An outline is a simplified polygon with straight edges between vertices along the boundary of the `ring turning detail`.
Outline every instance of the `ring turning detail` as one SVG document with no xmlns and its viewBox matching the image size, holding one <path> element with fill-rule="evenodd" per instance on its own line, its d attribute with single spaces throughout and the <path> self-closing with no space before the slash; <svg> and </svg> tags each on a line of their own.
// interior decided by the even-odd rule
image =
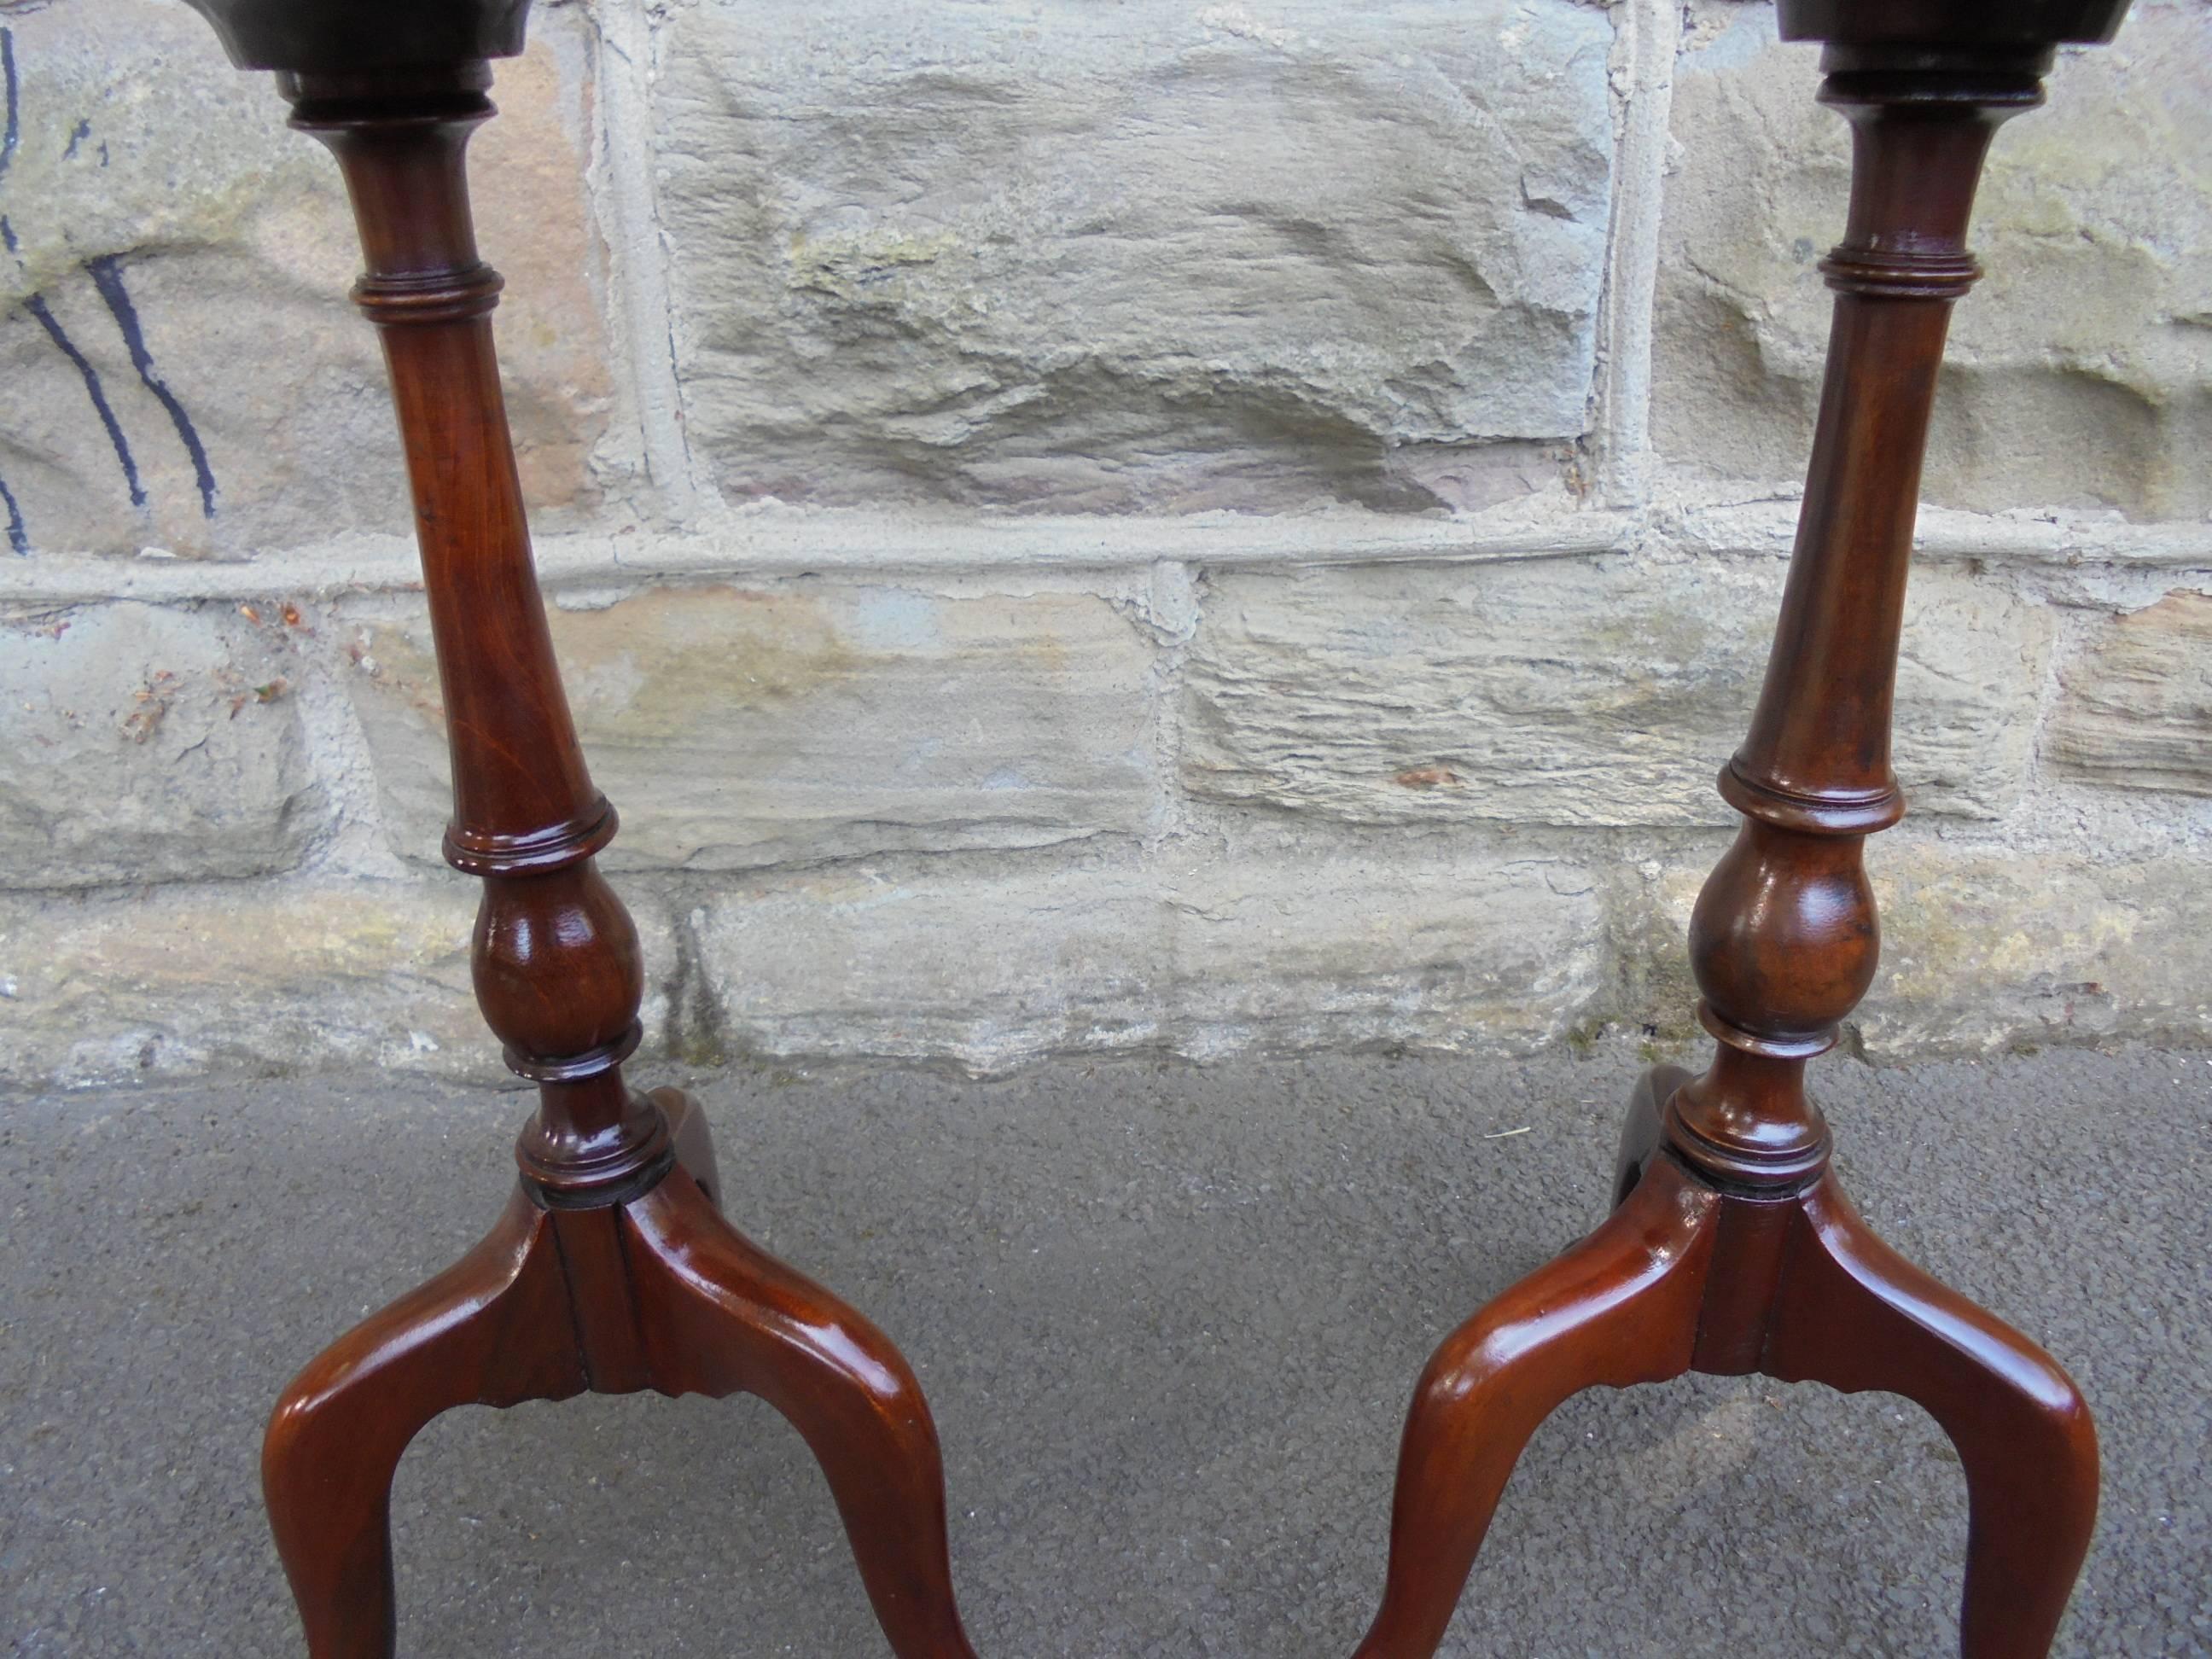
<svg viewBox="0 0 2212 1659">
<path fill-rule="evenodd" d="M 1447 1337 L 1421 1376 L 1403 1436 L 1383 1599 L 1358 1659 L 1429 1659 L 1442 1642 L 1511 1470 L 1537 1425 L 1571 1394 L 1710 1372 L 1900 1394 L 1923 1404 L 1958 1447 L 1972 1506 L 1960 1646 L 1966 1659 L 2043 1659 L 2087 1546 L 2098 1493 L 2096 1436 L 2074 1383 L 2031 1342 L 1898 1257 L 1857 1218 L 1829 1168 L 1831 1137 L 1804 1078 L 1874 981 L 1880 933 L 1863 846 L 1905 811 L 1890 759 L 1892 706 L 1922 463 L 1951 307 L 1979 275 L 1965 240 L 1983 161 L 1999 124 L 2038 105 L 2057 45 L 2110 39 L 2127 0 L 1779 0 L 1784 38 L 1826 42 L 1824 100 L 1853 127 L 1852 192 L 1844 237 L 1821 268 L 1835 295 L 1830 351 L 1795 552 L 1761 697 L 1718 788 L 1744 822 L 1697 901 L 1689 943 L 1715 1058 L 1702 1074 L 1655 1069 L 1631 1101 L 1609 1218 Z M 344 1335 L 290 1384 L 269 1425 L 263 1465 L 269 1512 L 314 1659 L 390 1659 L 397 1631 L 388 1508 L 394 1469 L 412 1437 L 445 1410 L 605 1393 L 758 1395 L 796 1425 L 827 1476 L 879 1624 L 899 1659 L 974 1659 L 951 1586 L 941 1456 L 928 1405 L 901 1352 L 856 1310 L 750 1243 L 729 1222 L 704 1116 L 678 1091 L 636 1092 L 623 1075 L 640 1042 L 645 970 L 636 927 L 596 866 L 618 822 L 589 777 L 559 677 L 532 561 L 491 329 L 502 283 L 476 248 L 465 160 L 471 132 L 492 116 L 490 60 L 520 52 L 529 0 L 194 0 L 240 67 L 276 70 L 298 127 L 330 148 L 344 177 L 368 267 L 354 297 L 381 337 L 407 462 L 452 753 L 456 805 L 445 855 L 483 884 L 471 956 L 477 999 L 513 1070 L 538 1085 L 538 1108 L 518 1141 L 519 1186 L 491 1233 L 458 1264 Z"/>
</svg>

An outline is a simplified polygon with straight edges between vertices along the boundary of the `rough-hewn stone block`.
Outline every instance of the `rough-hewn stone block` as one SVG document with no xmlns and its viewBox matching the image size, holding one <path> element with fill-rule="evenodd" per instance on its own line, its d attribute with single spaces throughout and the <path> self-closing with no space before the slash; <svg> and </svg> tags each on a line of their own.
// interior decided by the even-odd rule
<svg viewBox="0 0 2212 1659">
<path fill-rule="evenodd" d="M 1955 849 L 1926 843 L 1869 860 L 1884 927 L 1881 974 L 1856 1022 L 1868 1053 L 1898 1057 L 2041 1043 L 2118 1039 L 2201 1042 L 2212 1036 L 2212 874 L 2203 864 L 2174 860 L 2117 863 L 2089 857 Z"/>
<path fill-rule="evenodd" d="M 2212 795 L 2212 594 L 2184 591 L 2133 614 L 2112 618 L 2097 628 L 2086 650 L 2061 668 L 2062 693 L 2047 733 L 2045 754 L 2057 772 L 2101 785 Z"/>
<path fill-rule="evenodd" d="M 72 1084 L 223 1068 L 270 1073 L 346 1063 L 462 1071 L 489 1079 L 499 1073 L 497 1046 L 475 1014 L 466 957 L 475 903 L 471 884 L 458 877 L 432 884 L 278 891 L 179 892 L 0 910 L 0 1022 L 9 1074 Z"/>
<path fill-rule="evenodd" d="M 945 500 L 1065 509 L 1285 508 L 1328 497 L 1395 507 L 1481 504 L 1533 487 L 1523 447 L 1486 454 L 1483 441 L 1559 439 L 1584 429 L 1609 204 L 1608 18 L 1563 0 L 1389 0 L 1358 8 L 1298 0 L 1262 7 L 1158 1 L 914 7 L 837 0 L 797 9 L 709 0 L 673 13 L 659 47 L 656 136 L 690 436 L 731 497 L 819 501 Z"/>
<path fill-rule="evenodd" d="M 334 163 L 317 143 L 289 131 L 270 77 L 234 71 L 204 22 L 179 3 L 103 0 L 0 15 L 15 70 L 8 109 L 11 148 L 0 176 L 0 541 L 18 551 L 129 552 L 152 545 L 192 556 L 322 540 L 345 529 L 404 530 L 410 522 L 393 420 L 374 335 L 345 299 L 360 258 Z M 476 142 L 481 239 L 511 283 L 499 326 L 526 488 L 540 507 L 583 506 L 595 497 L 589 461 L 607 424 L 612 388 L 593 283 L 599 249 L 582 197 L 584 57 L 576 17 L 550 13 L 530 56 L 500 70 L 501 116 Z"/>
<path fill-rule="evenodd" d="M 273 1075 L 343 1066 L 460 1074 L 488 1082 L 508 1078 L 471 996 L 468 954 L 478 886 L 451 873 L 421 882 L 184 889 L 62 902 L 0 901 L 0 1079 L 70 1085 L 235 1069 Z M 649 991 L 643 1015 L 655 1050 L 669 1029 L 665 986 L 678 959 L 665 911 L 626 893 L 644 941 Z"/>
<path fill-rule="evenodd" d="M 1182 781 L 1195 794 L 1374 823 L 1480 819 L 1588 825 L 1732 823 L 1713 777 L 1743 735 L 1765 663 L 1783 570 L 1772 561 L 1649 562 L 1620 558 L 1224 574 L 1212 582 L 1187 673 Z M 1993 817 L 2016 799 L 2027 775 L 2039 693 L 2055 632 L 2051 615 L 1997 585 L 1936 567 L 1917 572 L 1899 690 L 1897 768 L 1917 811 Z"/>
<path fill-rule="evenodd" d="M 707 981 L 720 1005 L 720 1042 L 729 1053 L 947 1059 L 988 1072 L 1045 1053 L 1160 1049 L 1201 1059 L 1238 1051 L 1392 1044 L 1514 1052 L 1559 1038 L 1605 992 L 1605 956 L 1595 880 L 1570 860 L 1542 855 L 1483 861 L 1411 849 L 1382 860 L 1285 848 L 1270 857 L 1186 859 L 1166 867 L 1068 867 L 884 875 L 864 868 L 787 878 L 726 894 L 694 916 Z"/>
<path fill-rule="evenodd" d="M 2185 0 L 2140 0 L 2113 46 L 2066 54 L 2054 72 L 2050 106 L 2008 123 L 1997 137 L 1976 214 L 1974 240 L 1990 276 L 1957 310 L 1926 473 L 1929 500 L 1997 512 L 2029 505 L 2117 507 L 2135 517 L 2198 518 L 2212 508 L 2212 264 L 2201 256 L 2212 232 L 2203 118 L 2203 8 Z M 1846 123 L 1816 104 L 1818 49 L 1776 44 L 1771 7 L 1698 0 L 1674 88 L 1674 167 L 1667 182 L 1656 316 L 1653 423 L 1661 448 L 1676 463 L 1727 478 L 1799 478 L 1809 446 L 1831 300 L 1814 265 L 1841 234 L 1850 164 Z"/>
<path fill-rule="evenodd" d="M 944 599 L 894 587 L 843 588 L 807 584 L 768 591 L 654 589 L 598 611 L 552 612 L 555 637 L 593 776 L 624 815 L 608 866 L 723 869 L 902 849 L 1030 846 L 1144 827 L 1153 802 L 1152 651 L 1106 601 L 1081 594 Z M 350 685 L 373 750 L 388 831 L 403 854 L 434 858 L 450 805 L 447 760 L 426 621 L 368 624 L 357 636 Z"/>
<path fill-rule="evenodd" d="M 258 874 L 290 866 L 322 818 L 321 797 L 311 777 L 291 678 L 299 673 L 280 621 L 257 627 L 227 607 L 170 608 L 123 603 L 0 621 L 0 887 L 71 887 Z"/>
</svg>

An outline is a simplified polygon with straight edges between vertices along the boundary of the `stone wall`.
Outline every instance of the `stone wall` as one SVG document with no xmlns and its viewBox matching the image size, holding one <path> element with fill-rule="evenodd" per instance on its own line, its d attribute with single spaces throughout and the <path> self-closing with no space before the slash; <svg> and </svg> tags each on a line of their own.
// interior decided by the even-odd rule
<svg viewBox="0 0 2212 1659">
<path fill-rule="evenodd" d="M 1494 1053 L 1622 1031 L 1687 1040 L 1686 913 L 1730 821 L 1711 786 L 1756 691 L 1808 445 L 1827 309 L 1814 264 L 1841 226 L 1844 130 L 1814 102 L 1816 52 L 1777 45 L 1770 8 L 1732 0 L 915 3 L 541 0 L 530 57 L 505 67 L 477 164 L 483 240 L 510 280 L 499 336 L 557 639 L 589 750 L 627 825 L 608 862 L 646 933 L 653 1047 L 692 1060 L 900 1055 L 997 1069 L 1043 1053 L 1404 1044 Z M 375 345 L 343 299 L 356 258 L 332 167 L 176 0 L 0 1 L 0 1076 L 44 1080 L 353 1062 L 490 1074 L 496 1060 L 465 996 L 471 885 L 434 862 L 446 785 L 441 716 Z M 1853 1031 L 1878 1056 L 2212 1031 L 2212 15 L 2203 0 L 2140 0 L 2116 47 L 2063 59 L 2049 108 L 2001 135 L 1976 234 L 1991 275 L 1959 313 L 1929 473 L 1898 751 L 1916 816 L 1871 849 L 1887 931 L 1883 972 Z"/>
</svg>

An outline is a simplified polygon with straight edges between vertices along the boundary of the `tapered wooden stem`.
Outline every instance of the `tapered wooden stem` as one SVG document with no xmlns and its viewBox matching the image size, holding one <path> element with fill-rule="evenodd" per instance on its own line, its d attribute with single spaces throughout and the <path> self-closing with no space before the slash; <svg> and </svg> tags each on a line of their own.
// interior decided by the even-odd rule
<svg viewBox="0 0 2212 1659">
<path fill-rule="evenodd" d="M 406 453 L 452 755 L 456 811 L 444 842 L 448 862 L 485 882 L 471 960 L 478 1000 L 512 1069 L 540 1083 L 541 1109 L 518 1147 L 524 1171 L 550 1202 L 573 1206 L 618 1201 L 664 1174 L 673 1155 L 660 1114 L 623 1084 L 621 1063 L 638 1045 L 644 977 L 636 929 L 592 861 L 617 831 L 615 810 L 591 783 L 560 680 L 534 568 L 489 322 L 502 281 L 477 255 L 464 165 L 469 136 L 491 112 L 482 64 L 411 76 L 289 76 L 296 126 L 322 139 L 337 157 L 352 199 L 368 268 L 354 295 L 382 337 Z"/>
<path fill-rule="evenodd" d="M 1897 1258 L 1857 1220 L 1828 1169 L 1830 1135 L 1804 1086 L 1808 1061 L 1828 1049 L 1874 979 L 1880 933 L 1863 846 L 1905 811 L 1890 760 L 1892 707 L 1919 477 L 1950 308 L 1978 274 L 1964 241 L 1981 167 L 1996 125 L 2039 102 L 2049 45 L 2020 34 L 2031 15 L 2110 33 L 2121 0 L 2057 0 L 2039 10 L 1931 0 L 1783 0 L 1784 30 L 1832 38 L 1824 99 L 1854 123 L 1853 192 L 1846 236 L 1823 267 L 1837 296 L 1823 395 L 1796 544 L 1762 693 L 1746 741 L 1721 775 L 1720 790 L 1746 821 L 1700 895 L 1690 932 L 1702 1020 L 1719 1046 L 1703 1076 L 1660 1067 L 1640 1084 L 1621 1142 L 1611 1222 L 1480 1312 L 1439 1347 L 1415 1396 L 1402 1443 L 1385 1596 L 1358 1659 L 1429 1659 L 1443 1638 L 1500 1494 L 1527 1438 L 1559 1401 L 1586 1387 L 1665 1380 L 1687 1370 L 1886 1389 L 1921 1402 L 1951 1437 L 1967 1474 L 1972 1513 L 1960 1644 L 1966 1659 L 2044 1659 L 2094 1524 L 2098 1475 L 2096 1438 L 2079 1390 L 2033 1344 Z"/>
<path fill-rule="evenodd" d="M 1692 963 L 1703 994 L 1699 1017 L 1721 1045 L 1712 1067 L 1675 1095 L 1667 1115 L 1669 1140 L 1692 1164 L 1727 1182 L 1786 1188 L 1808 1183 L 1827 1158 L 1828 1133 L 1803 1087 L 1806 1061 L 1827 1049 L 1873 981 L 1878 957 L 1879 921 L 1862 860 L 1865 836 L 1896 823 L 1905 806 L 1891 765 L 1892 707 L 1921 468 L 1951 307 L 1979 273 L 1964 242 L 1978 177 L 1996 125 L 2039 102 L 2045 54 L 1990 53 L 1939 67 L 1889 52 L 1832 52 L 1822 99 L 1853 121 L 1856 155 L 1848 233 L 1822 267 L 1837 294 L 1826 378 L 1796 548 L 1765 684 L 1747 738 L 1720 776 L 1721 792 L 1747 823 L 1702 892 L 1691 924 Z"/>
</svg>

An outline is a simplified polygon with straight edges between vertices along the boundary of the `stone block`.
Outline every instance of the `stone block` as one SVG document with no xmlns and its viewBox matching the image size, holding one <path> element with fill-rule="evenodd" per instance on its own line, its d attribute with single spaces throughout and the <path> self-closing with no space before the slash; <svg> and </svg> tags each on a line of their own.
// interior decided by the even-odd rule
<svg viewBox="0 0 2212 1659">
<path fill-rule="evenodd" d="M 1485 820 L 1578 825 L 1733 823 L 1713 780 L 1745 732 L 1765 664 L 1783 571 L 1776 561 L 1608 558 L 1218 574 L 1210 584 L 1185 680 L 1184 787 L 1202 797 L 1369 823 Z M 1917 571 L 1899 693 L 1897 769 L 1917 811 L 1980 818 L 2002 815 L 2025 786 L 2040 690 L 2056 631 L 2051 614 L 1996 584 L 1936 566 Z"/>
<path fill-rule="evenodd" d="M 2212 476 L 2201 462 L 2212 443 L 2212 176 L 2204 136 L 2203 65 L 2212 39 L 2203 7 L 2189 0 L 2140 0 L 2112 46 L 2064 53 L 2051 79 L 2049 106 L 2008 122 L 1996 136 L 1972 237 L 1989 276 L 1956 310 L 1929 458 L 1924 492 L 1934 503 L 1994 512 L 2033 506 L 2115 509 L 2137 519 L 2198 519 L 2212 509 Z M 1673 94 L 1674 165 L 1667 182 L 1655 322 L 1654 437 L 1668 459 L 1715 477 L 1770 482 L 1801 479 L 1810 442 L 1832 298 L 1814 266 L 1842 234 L 1849 173 L 1848 127 L 1816 102 L 1819 49 L 1777 44 L 1771 6 L 1695 0 Z"/>
<path fill-rule="evenodd" d="M 722 1054 L 945 1059 L 987 1073 L 1050 1053 L 1164 1051 L 1202 1060 L 1237 1053 L 1401 1045 L 1492 1053 L 1526 1051 L 1559 1039 L 1607 994 L 1607 959 L 1596 882 L 1569 859 L 1533 853 L 1492 860 L 1410 848 L 1388 858 L 1285 848 L 1273 857 L 1182 855 L 1167 865 L 1117 868 L 1089 864 L 976 871 L 933 866 L 902 875 L 846 867 L 725 889 L 692 916 L 706 981 L 719 1001 Z"/>
<path fill-rule="evenodd" d="M 258 875 L 290 867 L 324 818 L 323 798 L 312 776 L 294 685 L 300 669 L 281 621 L 256 625 L 226 606 L 164 608 L 128 602 L 0 620 L 0 887 L 63 888 Z"/>
<path fill-rule="evenodd" d="M 1383 0 L 1382 4 L 1091 3 L 908 7 L 849 0 L 793 9 L 708 0 L 673 12 L 659 46 L 655 135 L 690 439 L 731 500 L 946 501 L 1058 510 L 1284 509 L 1335 499 L 1386 507 L 1474 507 L 1558 483 L 1561 462 L 1540 447 L 1585 429 L 1612 173 L 1606 14 L 1561 0 Z"/>
<path fill-rule="evenodd" d="M 174 0 L 102 0 L 100 5 L 7 9 L 0 26 L 14 71 L 7 87 L 11 148 L 0 175 L 0 535 L 15 552 L 130 553 L 151 546 L 185 556 L 238 556 L 356 530 L 407 532 L 412 520 L 384 371 L 373 331 L 346 300 L 360 258 L 335 164 L 319 143 L 289 131 L 270 76 L 234 71 L 204 21 Z M 608 429 L 613 390 L 595 285 L 600 248 L 584 201 L 586 61 L 578 15 L 548 12 L 529 57 L 500 69 L 501 115 L 474 144 L 481 240 L 511 284 L 497 323 L 527 494 L 553 520 L 597 499 L 592 459 Z"/>
<path fill-rule="evenodd" d="M 2050 1043 L 2124 1040 L 2201 1043 L 2212 1036 L 2212 1010 L 2203 989 L 2212 980 L 2212 883 L 2203 865 L 2178 860 L 2112 862 L 2080 856 L 1960 852 L 1929 845 L 1872 862 L 1884 926 L 1883 962 L 1878 981 L 1856 1022 L 1868 1053 L 1895 1058 Z"/>
<path fill-rule="evenodd" d="M 512 1080 L 473 1001 L 468 958 L 478 884 L 450 872 L 424 881 L 159 890 L 149 895 L 0 901 L 0 1079 L 46 1085 L 110 1085 L 141 1079 L 230 1072 L 277 1075 L 343 1067 L 461 1076 L 485 1083 Z M 664 909 L 625 893 L 639 924 L 647 963 L 647 1054 L 663 1048 L 678 956 Z"/>
<path fill-rule="evenodd" d="M 906 849 L 1030 847 L 1145 827 L 1153 805 L 1152 649 L 1107 601 L 1086 595 L 939 598 L 897 587 L 802 584 L 774 589 L 648 590 L 598 611 L 553 611 L 554 635 L 593 777 L 623 813 L 623 830 L 604 861 L 611 868 L 732 869 Z M 365 623 L 356 635 L 349 686 L 371 745 L 388 833 L 403 855 L 434 859 L 450 808 L 449 765 L 425 618 Z"/>
<path fill-rule="evenodd" d="M 2061 667 L 2061 693 L 2046 734 L 2045 756 L 2055 774 L 2100 786 L 2212 795 L 2212 594 L 2179 591 L 2144 610 L 2105 620 L 2095 627 L 2084 649 Z"/>
</svg>

